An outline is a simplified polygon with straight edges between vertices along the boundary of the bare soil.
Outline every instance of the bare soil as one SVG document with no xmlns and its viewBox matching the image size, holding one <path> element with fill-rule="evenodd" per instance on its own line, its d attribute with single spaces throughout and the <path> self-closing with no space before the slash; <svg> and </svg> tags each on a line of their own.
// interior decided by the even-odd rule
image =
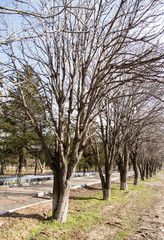
<svg viewBox="0 0 164 240">
<path fill-rule="evenodd" d="M 121 239 L 126 240 L 164 240 L 164 203 L 163 199 L 164 195 L 164 173 L 161 173 L 156 180 L 152 180 L 144 183 L 148 188 L 151 188 L 151 196 L 145 196 L 146 200 L 144 199 L 142 204 L 140 192 L 135 194 L 131 191 L 126 192 L 124 196 L 124 201 L 115 203 L 114 202 L 102 207 L 100 215 L 102 216 L 101 221 L 98 222 L 96 228 L 93 227 L 92 230 L 83 234 L 79 233 L 68 239 L 75 240 L 102 240 L 106 239 L 111 240 L 117 240 Z M 17 210 L 16 212 L 10 213 L 0 216 L 0 240 L 12 240 L 29 239 L 29 233 L 32 229 L 37 227 L 47 217 L 47 213 L 51 211 L 51 200 L 50 202 L 33 206 L 28 208 Z M 89 198 L 95 194 L 101 192 L 101 186 L 97 184 L 90 187 L 82 188 L 71 191 L 70 202 L 70 210 L 83 211 L 83 206 L 77 208 L 74 202 L 76 199 L 84 196 Z M 34 239 L 60 239 L 58 238 L 49 238 L 47 233 L 43 232 L 43 237 Z M 63 237 L 62 239 L 67 239 Z"/>
<path fill-rule="evenodd" d="M 144 209 L 141 216 L 140 220 L 140 224 L 135 232 L 131 235 L 130 240 L 141 240 L 145 239 L 160 240 L 164 240 L 164 174 L 159 175 L 159 181 L 155 182 L 149 182 L 144 184 L 150 185 L 153 187 L 154 195 L 154 201 L 150 209 Z"/>
<path fill-rule="evenodd" d="M 128 197 L 128 201 L 111 206 L 111 205 L 104 207 L 101 214 L 106 214 L 106 221 L 103 221 L 100 226 L 93 230 L 89 233 L 88 240 L 105 240 L 103 239 L 114 240 L 120 239 L 127 240 L 164 240 L 164 172 L 158 177 L 158 181 L 151 180 L 151 182 L 141 182 L 148 186 L 152 187 L 152 195 L 150 200 L 148 195 L 144 197 L 147 197 L 146 202 L 143 198 L 143 205 L 137 202 L 137 196 L 135 202 L 135 198 L 134 200 L 135 195 Z M 109 208 L 113 208 L 113 214 L 108 216 Z M 126 228 L 131 230 L 131 234 L 126 234 Z M 123 234 L 121 238 L 121 230 Z M 123 235 L 129 235 L 125 237 Z M 131 195 L 130 192 L 127 194 Z"/>
</svg>

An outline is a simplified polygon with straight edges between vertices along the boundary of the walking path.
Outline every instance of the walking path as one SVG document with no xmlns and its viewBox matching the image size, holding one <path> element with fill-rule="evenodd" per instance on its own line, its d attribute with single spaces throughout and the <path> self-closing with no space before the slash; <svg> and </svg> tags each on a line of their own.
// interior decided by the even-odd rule
<svg viewBox="0 0 164 240">
<path fill-rule="evenodd" d="M 4 186 L 0 186 L 0 214 L 2 214 L 8 211 L 13 211 L 17 209 L 17 208 L 21 208 L 29 206 L 29 205 L 38 204 L 42 202 L 49 201 L 48 199 L 43 196 L 45 192 L 51 192 L 52 190 L 53 181 L 52 180 L 48 181 L 35 185 L 15 187 Z M 97 174 L 93 176 L 79 177 L 74 178 L 72 189 L 82 187 L 86 185 L 90 185 L 98 183 L 100 183 L 100 179 L 98 174 Z M 115 180 L 119 179 L 119 174 L 118 172 L 114 172 L 111 180 Z"/>
</svg>

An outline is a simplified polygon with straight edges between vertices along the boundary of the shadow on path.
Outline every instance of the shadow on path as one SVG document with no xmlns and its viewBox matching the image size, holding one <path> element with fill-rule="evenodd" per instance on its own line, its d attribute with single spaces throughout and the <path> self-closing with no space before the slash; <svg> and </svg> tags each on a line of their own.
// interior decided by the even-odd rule
<svg viewBox="0 0 164 240">
<path fill-rule="evenodd" d="M 41 215 L 37 214 L 22 214 L 15 212 L 11 212 L 13 213 L 6 213 L 2 215 L 0 215 L 0 219 L 1 217 L 6 218 L 4 217 L 8 218 L 9 217 L 22 219 L 23 218 L 28 218 L 37 219 L 41 221 L 46 219 Z"/>
</svg>

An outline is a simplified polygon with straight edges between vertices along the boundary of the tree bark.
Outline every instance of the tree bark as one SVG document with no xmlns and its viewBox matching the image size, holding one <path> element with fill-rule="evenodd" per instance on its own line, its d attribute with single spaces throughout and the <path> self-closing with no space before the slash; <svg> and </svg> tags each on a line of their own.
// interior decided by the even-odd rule
<svg viewBox="0 0 164 240">
<path fill-rule="evenodd" d="M 1 167 L 0 174 L 3 175 L 5 174 L 6 170 L 4 162 L 2 160 L 1 165 Z"/>
<path fill-rule="evenodd" d="M 41 166 L 41 173 L 44 173 L 45 171 L 45 161 Z"/>
<path fill-rule="evenodd" d="M 19 156 L 19 160 L 18 173 L 18 177 L 21 177 L 23 164 L 23 159 L 24 157 L 22 151 L 21 152 Z"/>
<path fill-rule="evenodd" d="M 98 170 L 101 181 L 101 184 L 103 192 L 103 200 L 109 201 L 110 199 L 110 194 L 111 190 L 110 183 L 110 176 L 106 176 L 106 181 L 105 178 L 103 175 L 102 169 L 98 167 Z M 109 178 L 109 182 L 108 180 Z"/>
<path fill-rule="evenodd" d="M 0 174 L 3 175 L 5 174 L 5 168 L 2 164 L 1 167 L 1 169 Z"/>
<path fill-rule="evenodd" d="M 148 180 L 149 176 L 149 163 L 147 161 L 146 166 L 146 177 Z"/>
<path fill-rule="evenodd" d="M 134 171 L 134 185 L 138 185 L 139 183 L 139 174 L 138 165 Z"/>
<path fill-rule="evenodd" d="M 134 185 L 138 185 L 139 183 L 139 170 L 137 162 L 136 154 L 134 153 L 132 157 L 131 155 L 132 165 L 133 163 L 134 177 Z"/>
<path fill-rule="evenodd" d="M 104 184 L 102 184 L 103 192 L 103 200 L 109 201 L 110 200 L 111 186 L 111 181 L 112 167 L 111 168 L 107 173 L 106 171 Z"/>
<path fill-rule="evenodd" d="M 104 177 L 101 165 L 100 157 L 99 152 L 99 150 L 96 142 L 96 145 L 95 150 L 93 146 L 92 147 L 97 164 L 98 168 L 99 175 L 101 180 L 101 184 L 103 193 L 103 200 L 109 201 L 110 200 L 111 186 L 111 178 L 112 170 L 113 166 L 112 161 L 107 160 L 107 159 L 106 157 L 105 170 L 105 177 Z"/>
<path fill-rule="evenodd" d="M 60 222 L 66 222 L 67 218 L 68 209 L 68 205 L 70 190 L 70 186 L 65 187 L 67 188 L 63 187 L 62 186 L 62 190 L 59 191 L 55 189 L 53 193 L 53 197 L 52 216 L 53 218 Z"/>
<path fill-rule="evenodd" d="M 110 186 L 107 188 L 103 188 L 103 200 L 109 201 L 110 200 L 110 196 L 111 190 Z"/>
<path fill-rule="evenodd" d="M 153 165 L 152 167 L 150 163 L 149 170 L 149 177 L 153 177 Z"/>
<path fill-rule="evenodd" d="M 85 166 L 83 169 L 83 176 L 85 176 L 86 170 Z"/>
<path fill-rule="evenodd" d="M 143 165 L 143 162 L 142 164 L 138 164 L 139 172 L 140 172 L 141 180 L 143 180 L 144 182 L 145 178 L 145 165 Z"/>
<path fill-rule="evenodd" d="M 105 167 L 105 174 L 104 183 L 102 184 L 103 192 L 103 200 L 109 201 L 110 199 L 111 187 L 111 183 L 112 167 L 113 165 L 112 164 L 108 164 L 108 167 Z M 102 175 L 101 178 L 102 180 Z"/>
<path fill-rule="evenodd" d="M 53 189 L 53 193 L 52 210 L 52 218 L 55 219 L 60 222 L 66 222 L 67 218 L 68 208 L 69 197 L 70 193 L 71 181 L 69 182 L 67 181 L 65 182 L 63 177 L 61 173 L 60 174 L 56 173 L 54 175 Z"/>
<path fill-rule="evenodd" d="M 38 161 L 39 160 L 35 159 L 35 164 L 34 175 L 38 174 L 37 173 Z"/>
<path fill-rule="evenodd" d="M 127 148 L 125 145 L 124 150 L 123 156 L 119 156 L 120 163 L 119 161 L 120 167 L 120 190 L 127 190 L 128 188 L 127 184 L 127 180 L 128 164 L 128 159 Z"/>
<path fill-rule="evenodd" d="M 157 172 L 157 165 L 156 162 L 153 170 L 153 174 L 155 174 L 156 176 Z"/>
<path fill-rule="evenodd" d="M 120 190 L 128 190 L 127 182 L 125 181 L 121 181 L 120 186 Z"/>
</svg>

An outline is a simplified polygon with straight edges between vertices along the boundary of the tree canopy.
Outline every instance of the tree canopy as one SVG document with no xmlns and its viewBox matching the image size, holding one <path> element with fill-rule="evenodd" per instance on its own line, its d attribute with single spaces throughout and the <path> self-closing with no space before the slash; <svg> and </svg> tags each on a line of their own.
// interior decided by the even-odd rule
<svg viewBox="0 0 164 240">
<path fill-rule="evenodd" d="M 99 122 L 98 117 L 105 111 L 108 103 L 113 102 L 120 98 L 119 108 L 125 107 L 131 95 L 144 94 L 153 85 L 157 92 L 149 93 L 163 102 L 163 97 L 157 95 L 163 85 L 163 44 L 161 40 L 162 32 L 158 22 L 161 22 L 163 7 L 161 1 L 147 0 L 128 0 L 108 1 L 104 0 L 88 1 L 55 1 L 39 0 L 30 2 L 18 1 L 13 1 L 14 5 L 10 7 L 4 5 L 0 6 L 2 16 L 1 21 L 2 32 L 0 51 L 3 57 L 0 63 L 3 77 L 1 81 L 3 86 L 5 99 L 2 103 L 7 105 L 12 98 L 21 106 L 15 110 L 20 117 L 26 118 L 39 138 L 48 163 L 54 174 L 53 217 L 60 221 L 66 221 L 70 188 L 74 173 L 91 136 L 95 133 L 95 122 Z M 125 109 L 127 114 L 119 113 L 121 117 L 121 143 L 129 137 L 124 133 L 133 129 L 128 127 L 130 114 L 127 109 L 132 107 L 130 102 Z M 18 16 L 19 27 L 13 28 L 10 22 L 6 22 L 6 18 L 9 14 Z M 46 139 L 47 132 L 53 135 L 54 145 L 52 150 Z M 127 90 L 134 88 L 140 86 L 136 93 Z M 129 151 L 124 143 L 124 150 Z"/>
</svg>

